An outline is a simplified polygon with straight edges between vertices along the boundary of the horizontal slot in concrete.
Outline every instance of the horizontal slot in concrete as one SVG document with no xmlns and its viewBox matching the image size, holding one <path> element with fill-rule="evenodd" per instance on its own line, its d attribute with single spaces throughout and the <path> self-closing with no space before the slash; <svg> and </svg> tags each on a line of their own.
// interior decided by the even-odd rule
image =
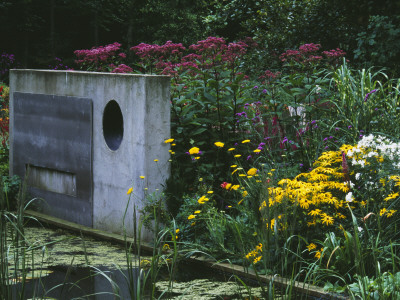
<svg viewBox="0 0 400 300">
<path fill-rule="evenodd" d="M 68 195 L 75 197 L 77 196 L 76 189 L 76 174 L 48 168 L 45 168 L 29 165 L 26 166 L 28 176 L 27 181 L 29 186 L 56 193 Z"/>
</svg>

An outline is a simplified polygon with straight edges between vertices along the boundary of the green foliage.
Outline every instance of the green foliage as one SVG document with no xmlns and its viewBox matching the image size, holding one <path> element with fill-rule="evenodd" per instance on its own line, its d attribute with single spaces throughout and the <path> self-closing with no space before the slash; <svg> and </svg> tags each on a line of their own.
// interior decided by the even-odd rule
<svg viewBox="0 0 400 300">
<path fill-rule="evenodd" d="M 399 128 L 394 121 L 398 117 L 400 112 L 398 108 L 399 104 L 399 82 L 396 80 L 389 80 L 386 74 L 381 71 L 373 72 L 373 69 L 352 71 L 344 61 L 342 66 L 332 75 L 332 83 L 333 91 L 330 102 L 336 112 L 338 117 L 332 125 L 339 128 L 344 133 L 348 133 L 348 138 L 345 142 L 352 143 L 356 142 L 360 135 L 373 132 L 380 132 L 394 136 L 398 136 Z M 344 131 L 347 126 L 348 130 Z M 390 124 L 394 124 L 393 128 Z"/>
<path fill-rule="evenodd" d="M 375 15 L 374 16 L 370 16 L 368 26 L 366 30 L 357 34 L 357 47 L 354 51 L 355 58 L 359 63 L 368 67 L 375 66 L 385 67 L 394 74 L 399 74 L 400 56 L 400 16 L 394 16 L 392 17 Z"/>
</svg>

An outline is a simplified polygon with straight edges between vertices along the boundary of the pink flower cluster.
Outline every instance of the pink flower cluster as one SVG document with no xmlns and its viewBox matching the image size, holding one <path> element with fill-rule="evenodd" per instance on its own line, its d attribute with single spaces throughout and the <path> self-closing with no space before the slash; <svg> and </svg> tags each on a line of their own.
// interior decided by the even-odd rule
<svg viewBox="0 0 400 300">
<path fill-rule="evenodd" d="M 133 69 L 130 67 L 124 64 L 120 64 L 119 66 L 113 68 L 112 73 L 129 73 L 133 72 Z"/>
<path fill-rule="evenodd" d="M 77 58 L 75 61 L 78 65 L 82 65 L 93 69 L 97 71 L 107 71 L 110 63 L 114 60 L 117 55 L 121 59 L 126 58 L 126 54 L 122 52 L 118 53 L 120 50 L 121 44 L 116 42 L 105 46 L 95 47 L 88 49 L 79 50 L 73 51 Z"/>
<path fill-rule="evenodd" d="M 169 41 L 162 45 L 151 45 L 143 43 L 131 48 L 140 59 L 143 66 L 152 69 L 153 67 L 162 74 L 171 75 L 176 75 L 178 73 L 189 69 L 192 74 L 197 69 L 209 69 L 219 65 L 228 64 L 228 67 L 233 68 L 237 65 L 238 59 L 246 53 L 248 46 L 245 42 L 227 43 L 224 38 L 214 37 L 210 37 L 192 45 L 187 50 L 181 43 L 176 44 Z M 192 52 L 185 55 L 183 54 L 188 50 Z M 252 45 L 257 44 L 254 41 Z M 246 39 L 251 42 L 250 38 Z"/>
<path fill-rule="evenodd" d="M 186 48 L 180 43 L 172 43 L 172 41 L 168 41 L 163 45 L 159 45 L 153 44 L 153 45 L 142 43 L 136 46 L 130 48 L 141 60 L 140 64 L 146 68 L 150 68 L 150 72 L 152 71 L 152 67 L 154 67 L 158 70 L 161 70 L 161 74 L 172 75 L 177 72 L 175 70 L 179 65 L 180 61 Z"/>
<path fill-rule="evenodd" d="M 288 50 L 284 53 L 282 53 L 279 57 L 282 62 L 287 62 L 292 63 L 296 62 L 305 65 L 310 65 L 317 64 L 322 61 L 323 61 L 324 57 L 318 54 L 319 49 L 320 51 L 321 45 L 319 44 L 315 44 L 311 43 L 309 44 L 300 45 L 299 50 Z M 331 61 L 336 60 L 336 61 L 340 58 L 345 56 L 345 52 L 338 48 L 333 50 L 325 51 L 321 52 L 327 59 Z"/>
<path fill-rule="evenodd" d="M 323 51 L 322 54 L 329 58 L 337 58 L 344 57 L 346 54 L 346 52 L 338 48 L 327 51 Z"/>
<path fill-rule="evenodd" d="M 315 44 L 311 43 L 309 44 L 305 44 L 300 46 L 299 49 L 302 54 L 311 53 L 317 52 L 321 47 L 321 45 L 319 44 Z"/>
<path fill-rule="evenodd" d="M 262 80 L 265 79 L 270 80 L 275 79 L 281 75 L 281 72 L 275 72 L 275 73 L 269 70 L 266 70 L 263 75 L 262 75 L 258 78 Z"/>
<path fill-rule="evenodd" d="M 187 49 L 180 43 L 172 43 L 171 41 L 167 41 L 164 45 L 159 45 L 153 44 L 153 45 L 142 43 L 136 46 L 130 48 L 130 50 L 143 59 L 148 59 L 148 58 L 157 60 L 163 58 L 167 58 L 175 56 L 179 56 Z"/>
</svg>

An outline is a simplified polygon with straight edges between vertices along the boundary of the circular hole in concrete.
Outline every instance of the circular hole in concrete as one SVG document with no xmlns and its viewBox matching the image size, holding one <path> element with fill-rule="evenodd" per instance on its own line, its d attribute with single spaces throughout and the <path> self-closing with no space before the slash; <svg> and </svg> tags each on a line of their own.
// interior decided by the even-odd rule
<svg viewBox="0 0 400 300">
<path fill-rule="evenodd" d="M 118 149 L 122 141 L 123 137 L 123 118 L 121 110 L 119 104 L 114 100 L 110 100 L 107 104 L 104 110 L 103 117 L 103 134 L 107 145 L 110 149 L 114 151 Z"/>
</svg>

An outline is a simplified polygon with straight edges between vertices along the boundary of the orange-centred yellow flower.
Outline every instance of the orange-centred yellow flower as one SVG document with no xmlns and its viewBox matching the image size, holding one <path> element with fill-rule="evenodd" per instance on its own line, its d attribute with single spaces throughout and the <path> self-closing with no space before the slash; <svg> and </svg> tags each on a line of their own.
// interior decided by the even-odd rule
<svg viewBox="0 0 400 300">
<path fill-rule="evenodd" d="M 197 147 L 191 147 L 193 148 L 189 149 L 189 154 L 193 155 L 194 154 L 198 154 L 200 151 L 201 150 Z"/>
<path fill-rule="evenodd" d="M 214 143 L 215 145 L 216 146 L 220 148 L 224 147 L 224 143 L 220 142 L 216 142 Z"/>
</svg>

